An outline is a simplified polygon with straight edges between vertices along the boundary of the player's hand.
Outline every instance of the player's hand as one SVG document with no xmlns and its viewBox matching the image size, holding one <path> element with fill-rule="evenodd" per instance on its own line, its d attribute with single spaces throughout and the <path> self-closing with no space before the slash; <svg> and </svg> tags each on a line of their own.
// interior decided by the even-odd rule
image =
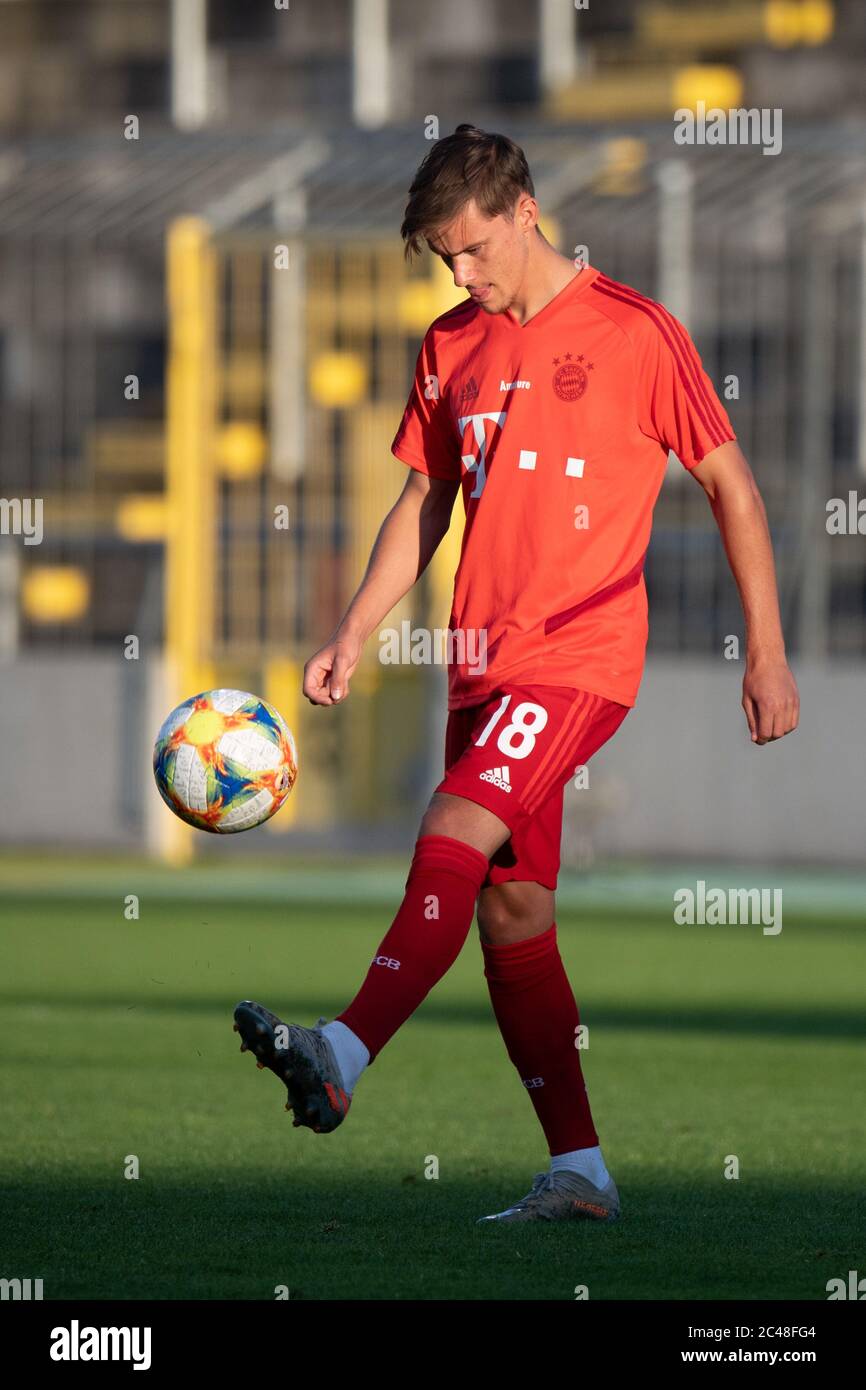
<svg viewBox="0 0 866 1390">
<path fill-rule="evenodd" d="M 780 738 L 797 728 L 799 717 L 799 693 L 792 673 L 784 660 L 748 663 L 743 684 L 743 705 L 753 742 L 762 745 Z"/>
<path fill-rule="evenodd" d="M 361 657 L 361 644 L 350 638 L 332 639 L 308 660 L 304 669 L 303 693 L 312 704 L 330 706 L 344 701 L 349 692 L 349 681 Z"/>
</svg>

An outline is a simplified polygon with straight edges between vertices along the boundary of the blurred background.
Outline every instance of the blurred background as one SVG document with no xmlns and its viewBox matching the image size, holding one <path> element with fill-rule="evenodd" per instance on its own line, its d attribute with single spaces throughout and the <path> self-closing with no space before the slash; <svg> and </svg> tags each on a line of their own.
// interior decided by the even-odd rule
<svg viewBox="0 0 866 1390">
<path fill-rule="evenodd" d="M 420 812 L 441 773 L 447 684 L 442 666 L 380 665 L 375 633 L 343 707 L 314 710 L 299 693 L 304 662 L 330 635 L 360 580 L 375 535 L 407 472 L 389 453 L 427 325 L 461 298 L 440 262 L 405 263 L 399 233 L 408 187 L 432 140 L 469 120 L 525 146 L 549 236 L 561 250 L 662 301 L 687 324 L 759 482 L 772 523 L 788 652 L 804 701 L 799 732 L 765 748 L 752 747 L 740 703 L 745 639 L 739 601 L 704 493 L 673 459 L 658 503 L 646 573 L 651 613 L 649 658 L 636 709 L 590 765 L 588 789 L 567 788 L 556 938 L 593 1039 L 585 1070 L 604 1150 L 629 1205 L 624 1240 L 581 1245 L 580 1272 L 595 1299 L 826 1299 L 829 1278 L 862 1269 L 864 1019 L 866 572 L 866 324 L 866 4 L 852 0 L 351 0 L 0 0 L 0 1109 L 1 1281 L 44 1279 L 44 1298 L 118 1298 L 322 1298 L 574 1298 L 573 1239 L 494 1261 L 473 1220 L 514 1200 L 543 1154 L 542 1138 L 492 1020 L 475 940 L 372 1069 L 335 1144 L 290 1127 L 281 1096 L 237 1050 L 230 1009 L 247 996 L 305 1024 L 345 1008 L 401 898 Z M 264 827 L 231 837 L 188 829 L 159 800 L 150 763 L 157 728 L 181 699 L 218 684 L 242 686 L 274 701 L 297 734 L 300 775 L 286 806 Z M 680 925 L 671 893 L 694 884 L 783 894 L 783 927 Z M 429 572 L 382 626 L 446 627 L 461 531 L 460 507 Z M 677 110 L 765 113 L 775 145 L 677 144 Z M 425 1182 L 428 1155 L 441 1155 L 443 1181 Z M 726 1182 L 730 1155 L 742 1156 L 744 1182 Z M 846 524 L 827 531 L 834 498 Z"/>
<path fill-rule="evenodd" d="M 771 748 L 752 748 L 739 702 L 745 639 L 739 602 L 705 496 L 673 459 L 659 502 L 646 572 L 651 612 L 649 661 L 637 707 L 591 768 L 591 788 L 567 794 L 564 865 L 582 875 L 613 863 L 722 862 L 824 867 L 828 893 L 864 863 L 866 542 L 856 529 L 856 500 L 866 492 L 866 10 L 858 0 L 609 0 L 580 9 L 568 0 L 317 0 L 261 0 L 2 0 L 0 7 L 0 730 L 4 874 L 14 876 L 23 852 L 141 854 L 168 864 L 225 857 L 401 853 L 412 847 L 418 813 L 441 774 L 446 678 L 441 667 L 381 666 L 374 634 L 345 707 L 315 711 L 299 696 L 303 663 L 330 635 L 359 581 L 379 524 L 404 483 L 405 469 L 389 452 L 428 323 L 462 297 L 439 262 L 405 263 L 398 231 L 409 184 L 431 141 L 466 120 L 506 133 L 526 148 L 548 234 L 557 246 L 661 301 L 688 325 L 762 488 L 773 531 L 788 652 L 804 698 L 801 731 Z M 166 713 L 183 698 L 212 685 L 239 685 L 274 701 L 297 733 L 301 774 L 289 803 L 268 827 L 224 840 L 187 830 L 160 803 L 149 768 L 153 738 Z M 674 111 L 698 106 L 781 111 L 782 149 L 676 144 Z M 446 627 L 460 532 L 459 502 L 452 530 L 426 577 L 384 623 Z M 853 534 L 828 534 L 827 502 L 852 497 Z M 42 539 L 22 534 L 25 499 L 43 501 Z"/>
</svg>

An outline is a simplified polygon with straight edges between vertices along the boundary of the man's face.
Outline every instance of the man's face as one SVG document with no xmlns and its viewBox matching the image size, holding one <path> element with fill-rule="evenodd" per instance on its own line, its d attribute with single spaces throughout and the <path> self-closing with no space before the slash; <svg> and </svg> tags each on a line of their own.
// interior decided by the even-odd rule
<svg viewBox="0 0 866 1390">
<path fill-rule="evenodd" d="M 452 221 L 427 237 L 429 248 L 441 257 L 453 274 L 455 286 L 466 289 L 473 300 L 487 313 L 498 315 L 510 307 L 524 279 L 529 251 L 529 238 L 535 234 L 537 206 L 532 198 L 524 194 L 516 202 L 513 217 L 499 215 L 493 218 L 484 217 L 472 199 Z"/>
</svg>

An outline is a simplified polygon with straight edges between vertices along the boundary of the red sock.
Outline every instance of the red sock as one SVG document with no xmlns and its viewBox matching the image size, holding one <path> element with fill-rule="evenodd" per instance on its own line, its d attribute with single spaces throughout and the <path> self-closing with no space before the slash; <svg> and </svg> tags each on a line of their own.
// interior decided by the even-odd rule
<svg viewBox="0 0 866 1390">
<path fill-rule="evenodd" d="M 357 996 L 337 1018 L 353 1031 L 369 1049 L 371 1061 L 453 964 L 462 949 L 473 920 L 477 896 L 488 871 L 489 862 L 481 852 L 462 842 L 439 834 L 419 837 L 407 881 L 404 900 L 389 930 L 378 949 Z"/>
<path fill-rule="evenodd" d="M 580 1015 L 558 951 L 555 922 L 545 933 L 526 940 L 504 945 L 482 944 L 486 976 L 493 1008 L 509 1055 L 527 1089 L 553 1155 L 598 1145 L 580 1063 L 580 1054 L 575 1044 Z"/>
</svg>

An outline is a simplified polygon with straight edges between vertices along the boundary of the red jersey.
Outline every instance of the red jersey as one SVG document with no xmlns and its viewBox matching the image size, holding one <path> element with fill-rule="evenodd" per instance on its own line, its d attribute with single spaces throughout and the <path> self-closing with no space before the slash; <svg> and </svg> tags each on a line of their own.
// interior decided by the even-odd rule
<svg viewBox="0 0 866 1390">
<path fill-rule="evenodd" d="M 655 505 L 671 449 L 688 470 L 735 434 L 685 328 L 659 304 L 588 266 L 523 326 L 508 311 L 491 316 L 469 299 L 433 321 L 418 355 L 414 386 L 391 450 L 404 463 L 436 478 L 461 480 L 466 517 L 449 626 L 467 639 L 449 665 L 449 709 L 480 703 L 504 681 L 576 687 L 632 707 L 643 671 L 648 625 L 643 568 Z"/>
</svg>

